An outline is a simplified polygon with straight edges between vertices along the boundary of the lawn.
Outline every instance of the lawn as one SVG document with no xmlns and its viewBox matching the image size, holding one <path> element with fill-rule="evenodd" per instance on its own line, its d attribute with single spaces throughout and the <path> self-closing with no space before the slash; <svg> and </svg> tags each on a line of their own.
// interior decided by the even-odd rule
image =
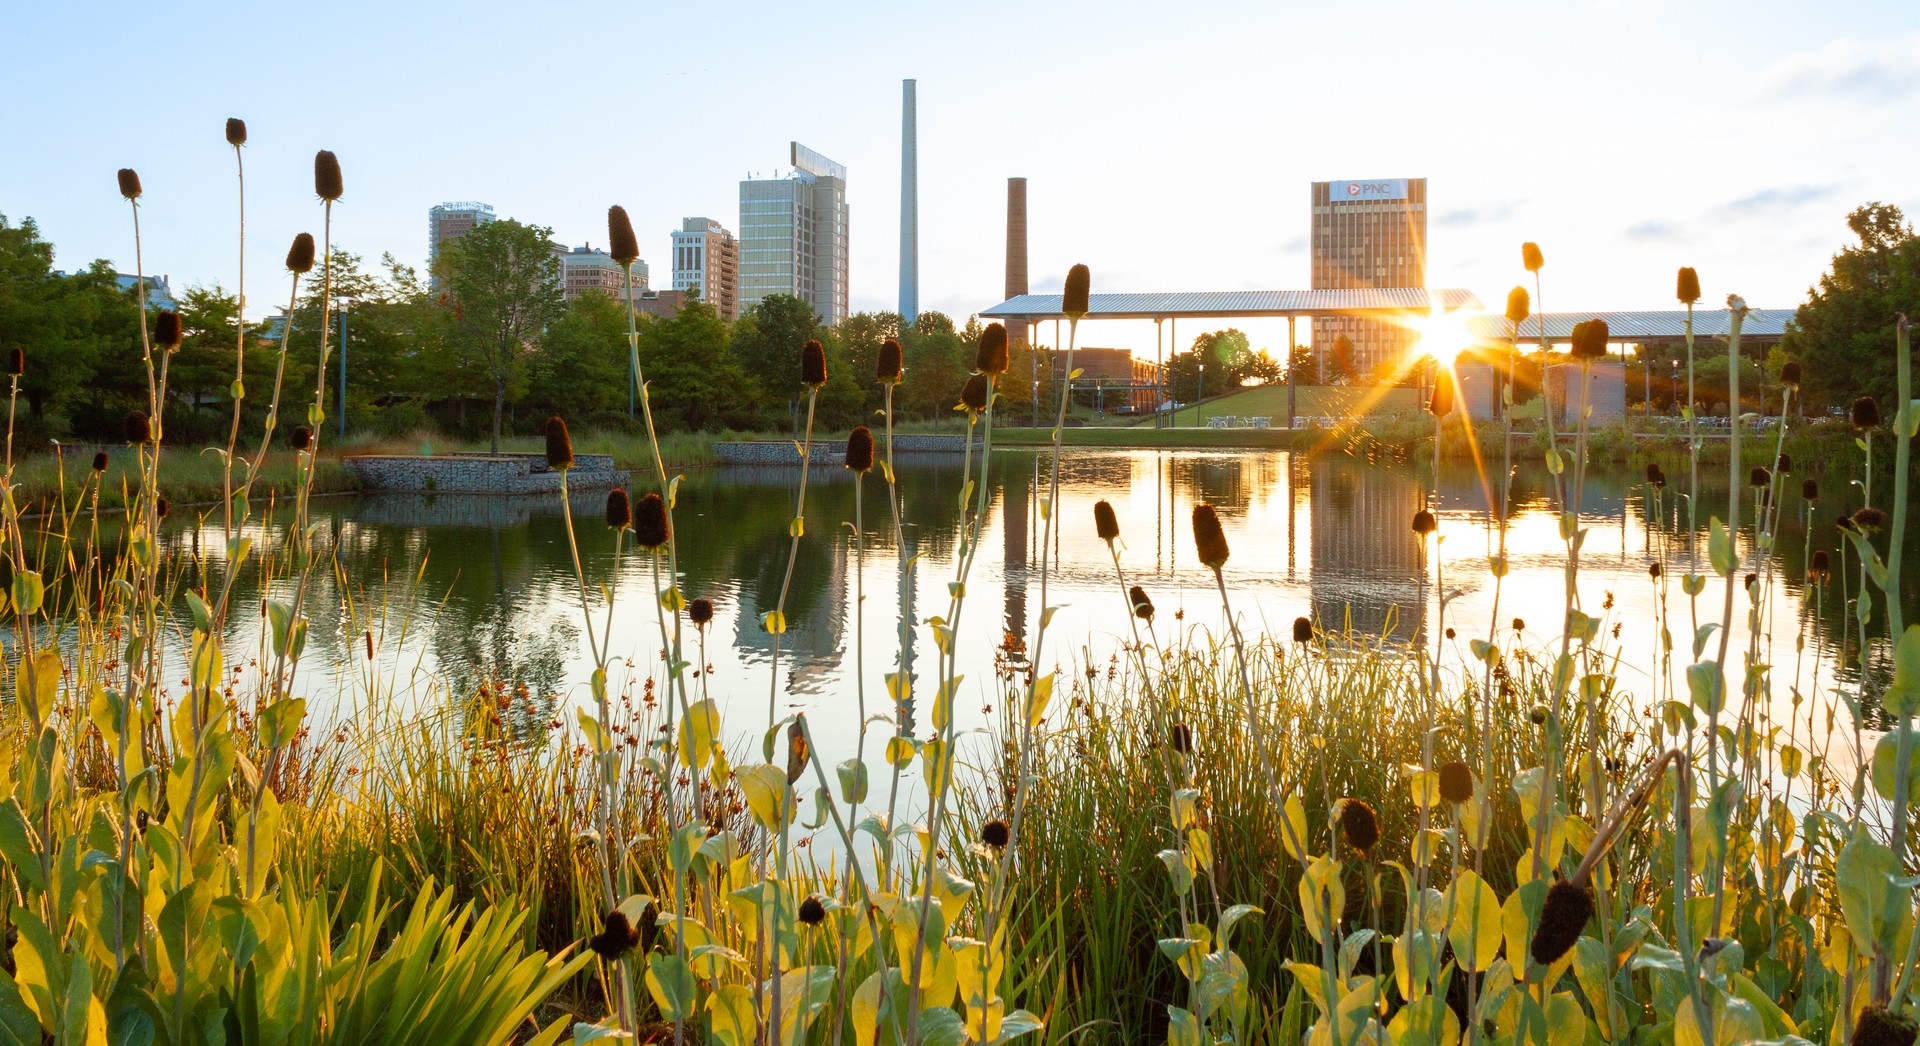
<svg viewBox="0 0 1920 1046">
<path fill-rule="evenodd" d="M 1298 386 L 1295 390 L 1297 415 L 1304 417 L 1343 417 L 1355 414 L 1386 415 L 1416 414 L 1421 408 L 1418 392 L 1411 388 L 1362 386 L 1352 387 L 1319 386 Z M 1228 395 L 1208 399 L 1200 404 L 1184 407 L 1175 413 L 1175 426 L 1204 426 L 1208 418 L 1219 416 L 1268 416 L 1277 427 L 1286 425 L 1288 389 L 1285 385 L 1268 385 L 1250 388 Z M 1151 428 L 1154 419 L 1147 418 L 1136 424 Z"/>
</svg>

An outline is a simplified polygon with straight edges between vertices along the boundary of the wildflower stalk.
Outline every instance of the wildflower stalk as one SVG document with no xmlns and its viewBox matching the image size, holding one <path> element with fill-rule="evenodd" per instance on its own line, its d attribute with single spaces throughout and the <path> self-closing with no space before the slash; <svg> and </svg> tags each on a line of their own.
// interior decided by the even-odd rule
<svg viewBox="0 0 1920 1046">
<path fill-rule="evenodd" d="M 1739 361 L 1742 326 L 1747 312 L 1745 302 L 1736 295 L 1730 295 L 1728 301 L 1730 317 L 1728 353 L 1729 367 L 1730 432 L 1729 437 L 1729 518 L 1726 524 L 1727 544 L 1727 565 L 1722 618 L 1713 677 L 1714 699 L 1709 709 L 1708 768 L 1709 803 L 1721 802 L 1724 788 L 1718 772 L 1718 723 L 1727 690 L 1726 671 L 1736 587 L 1742 585 L 1736 538 L 1738 533 L 1741 495 L 1741 442 Z M 1725 859 L 1716 851 L 1711 854 L 1710 881 L 1713 897 L 1709 928 L 1719 927 L 1724 897 L 1723 883 L 1725 871 Z"/>
<path fill-rule="evenodd" d="M 1900 644 L 1906 634 L 1900 588 L 1905 528 L 1907 522 L 1910 451 L 1914 430 L 1911 367 L 1911 337 L 1908 317 L 1901 313 L 1896 323 L 1896 407 L 1894 419 L 1895 462 L 1892 523 L 1884 586 L 1890 637 L 1895 645 Z M 1913 715 L 1903 708 L 1896 724 L 1895 776 L 1892 800 L 1893 812 L 1890 840 L 1895 868 L 1905 868 L 1909 814 L 1908 799 L 1912 785 L 1909 761 L 1914 741 Z M 1920 965 L 1920 952 L 1910 943 L 1897 990 L 1891 996 L 1890 1010 L 1897 1015 L 1905 1009 L 1916 965 Z M 1875 981 L 1877 999 L 1884 1002 L 1886 997 L 1877 990 L 1888 981 L 1887 956 L 1876 956 Z"/>
<path fill-rule="evenodd" d="M 784 606 L 790 587 L 797 559 L 799 544 L 804 532 L 804 510 L 810 470 L 811 438 L 817 401 L 818 386 L 809 386 L 804 438 L 800 450 L 802 467 L 793 520 L 789 527 L 790 537 L 789 557 L 773 613 L 768 616 L 765 625 L 773 637 L 769 683 L 769 728 L 777 721 L 778 670 L 781 638 L 786 629 Z M 777 994 L 779 985 L 776 977 L 774 989 Z"/>
</svg>

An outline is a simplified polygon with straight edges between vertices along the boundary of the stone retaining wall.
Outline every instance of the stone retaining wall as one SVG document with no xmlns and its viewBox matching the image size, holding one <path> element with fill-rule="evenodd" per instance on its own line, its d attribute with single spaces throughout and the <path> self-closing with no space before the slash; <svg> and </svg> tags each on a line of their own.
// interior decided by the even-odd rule
<svg viewBox="0 0 1920 1046">
<path fill-rule="evenodd" d="M 741 441 L 714 443 L 713 452 L 724 463 L 730 465 L 769 465 L 794 466 L 801 463 L 795 441 Z M 959 455 L 966 451 L 966 438 L 958 435 L 897 435 L 893 442 L 896 455 L 925 454 Z M 844 463 L 845 440 L 815 440 L 810 445 L 809 461 L 815 465 Z M 885 456 L 884 437 L 876 433 L 876 456 Z M 977 438 L 973 443 L 976 451 L 983 445 Z"/>
<path fill-rule="evenodd" d="M 548 468 L 543 454 L 476 454 L 466 453 L 442 455 L 356 455 L 344 457 L 344 464 L 365 490 L 448 493 L 519 494 L 558 493 L 561 473 Z M 629 482 L 629 472 L 615 469 L 611 454 L 578 454 L 567 479 L 571 490 L 604 489 Z"/>
</svg>

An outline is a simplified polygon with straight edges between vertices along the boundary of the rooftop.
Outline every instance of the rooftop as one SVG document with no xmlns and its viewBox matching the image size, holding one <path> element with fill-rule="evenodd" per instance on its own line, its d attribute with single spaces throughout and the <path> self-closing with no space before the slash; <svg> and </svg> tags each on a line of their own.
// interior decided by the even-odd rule
<svg viewBox="0 0 1920 1046">
<path fill-rule="evenodd" d="M 1610 341 L 1643 343 L 1684 340 L 1689 313 L 1684 310 L 1546 313 L 1531 317 L 1518 326 L 1522 342 L 1537 342 L 1540 338 L 1540 319 L 1544 317 L 1548 342 L 1570 342 L 1574 324 L 1597 317 L 1607 323 Z M 1742 326 L 1743 337 L 1779 340 L 1796 313 L 1794 309 L 1751 309 Z M 1725 339 L 1729 333 L 1731 313 L 1724 309 L 1695 310 L 1691 315 L 1695 337 Z M 1468 319 L 1467 330 L 1477 338 L 1504 341 L 1510 330 L 1504 315 L 1484 314 Z"/>
<path fill-rule="evenodd" d="M 1169 293 L 1098 293 L 1090 295 L 1088 319 L 1131 319 L 1275 317 L 1387 312 L 1429 312 L 1437 300 L 1442 310 L 1479 309 L 1482 303 L 1466 289 L 1373 288 L 1334 290 L 1173 292 Z M 1028 294 L 1017 296 L 980 312 L 983 317 L 1034 320 L 1061 318 L 1061 295 Z"/>
</svg>

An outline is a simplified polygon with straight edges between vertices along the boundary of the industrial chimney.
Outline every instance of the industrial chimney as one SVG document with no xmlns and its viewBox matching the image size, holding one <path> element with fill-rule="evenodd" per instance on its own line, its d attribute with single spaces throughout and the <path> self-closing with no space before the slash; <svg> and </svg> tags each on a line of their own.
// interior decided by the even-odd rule
<svg viewBox="0 0 1920 1046">
<path fill-rule="evenodd" d="M 1009 299 L 1029 293 L 1027 235 L 1027 180 L 1023 177 L 1008 178 L 1007 194 L 1006 244 L 1005 261 L 1005 298 Z M 1015 341 L 1025 341 L 1029 335 L 1025 322 L 1008 321 L 1009 338 Z"/>
<path fill-rule="evenodd" d="M 917 151 L 916 80 L 906 79 L 903 84 L 899 285 L 899 311 L 903 326 L 910 326 L 917 320 L 918 306 Z"/>
</svg>

